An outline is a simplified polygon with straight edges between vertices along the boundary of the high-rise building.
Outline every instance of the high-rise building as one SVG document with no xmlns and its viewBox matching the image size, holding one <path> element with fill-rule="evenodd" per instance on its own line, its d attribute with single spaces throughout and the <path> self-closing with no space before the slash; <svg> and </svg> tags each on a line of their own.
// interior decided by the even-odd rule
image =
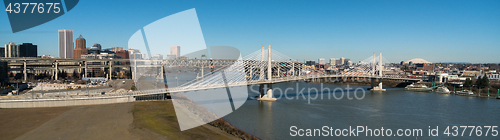
<svg viewBox="0 0 500 140">
<path fill-rule="evenodd" d="M 306 61 L 305 65 L 308 66 L 312 66 L 316 64 L 315 61 Z"/>
<path fill-rule="evenodd" d="M 17 45 L 12 42 L 8 43 L 10 44 L 5 44 L 5 48 L 3 50 L 3 57 L 37 57 L 37 45 L 33 45 L 32 43 L 24 43 L 20 45 Z"/>
<path fill-rule="evenodd" d="M 37 54 L 37 45 L 33 45 L 32 43 L 21 43 L 23 44 L 19 45 L 20 55 L 19 57 L 38 57 Z"/>
<path fill-rule="evenodd" d="M 87 55 L 88 53 L 88 51 L 86 47 L 86 41 L 82 36 L 81 34 L 76 40 L 76 46 L 74 50 L 74 58 L 80 59 L 82 55 Z"/>
<path fill-rule="evenodd" d="M 175 55 L 176 55 L 176 59 L 178 59 L 180 56 L 180 46 L 171 46 L 170 49 L 170 54 Z"/>
<path fill-rule="evenodd" d="M 6 59 L 7 58 L 16 57 L 20 57 L 20 49 L 19 45 L 14 44 L 16 43 L 10 42 L 9 44 L 5 44 L 5 51 L 4 51 Z"/>
<path fill-rule="evenodd" d="M 123 49 L 123 47 L 111 47 L 111 51 L 115 52 L 120 51 L 124 50 Z"/>
<path fill-rule="evenodd" d="M 342 59 L 336 59 L 335 62 L 336 65 L 343 65 L 342 61 L 340 60 Z"/>
<path fill-rule="evenodd" d="M 62 29 L 60 30 L 59 31 L 59 57 L 62 58 L 73 58 L 74 49 L 73 36 L 73 31 L 71 30 Z"/>
<path fill-rule="evenodd" d="M 0 57 L 5 57 L 5 48 L 0 48 Z"/>
<path fill-rule="evenodd" d="M 344 65 L 348 65 L 346 64 L 351 60 L 349 59 L 344 59 Z"/>
<path fill-rule="evenodd" d="M 0 61 L 0 77 L 3 77 L 1 78 L 0 79 L 0 86 L 2 86 L 8 83 L 9 82 L 8 73 L 9 69 L 8 62 L 6 61 Z"/>
<path fill-rule="evenodd" d="M 129 52 L 126 50 L 120 50 L 115 52 L 116 54 L 116 56 L 118 56 L 123 59 L 129 59 Z"/>
<path fill-rule="evenodd" d="M 318 58 L 318 63 L 322 65 L 326 64 L 325 63 L 325 59 L 324 58 L 320 58 L 319 60 Z"/>
<path fill-rule="evenodd" d="M 328 59 L 330 60 L 330 65 L 334 66 L 335 64 L 336 66 L 336 60 L 337 59 L 333 58 Z"/>
<path fill-rule="evenodd" d="M 141 53 L 140 52 L 138 49 L 132 49 L 132 48 L 128 50 L 129 54 L 129 58 L 132 59 L 141 59 L 143 58 L 143 54 Z"/>
<path fill-rule="evenodd" d="M 346 63 L 345 58 L 341 57 L 340 60 L 341 64 L 339 65 L 345 65 Z"/>
<path fill-rule="evenodd" d="M 91 54 L 100 54 L 101 50 L 101 48 L 102 48 L 100 44 L 96 43 L 94 43 L 94 45 L 88 49 L 88 53 Z"/>
<path fill-rule="evenodd" d="M 120 57 L 122 59 L 127 59 L 131 58 L 128 56 L 130 56 L 128 51 L 126 50 L 120 50 L 115 52 L 116 54 L 116 56 Z M 130 62 L 128 61 L 123 61 L 120 63 L 125 64 L 130 64 Z"/>
</svg>

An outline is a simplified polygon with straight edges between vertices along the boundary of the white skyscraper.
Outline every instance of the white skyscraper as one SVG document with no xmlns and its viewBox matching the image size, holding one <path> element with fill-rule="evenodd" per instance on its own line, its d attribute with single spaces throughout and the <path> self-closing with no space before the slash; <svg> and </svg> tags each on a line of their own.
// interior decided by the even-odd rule
<svg viewBox="0 0 500 140">
<path fill-rule="evenodd" d="M 74 48 L 73 35 L 73 31 L 71 30 L 62 29 L 60 30 L 59 31 L 59 57 L 62 58 L 73 58 Z"/>
<path fill-rule="evenodd" d="M 334 58 L 330 58 L 330 65 L 334 65 L 332 66 L 336 65 L 336 59 Z"/>
<path fill-rule="evenodd" d="M 319 64 L 324 65 L 325 63 L 325 59 L 324 58 L 320 58 L 318 61 Z"/>
<path fill-rule="evenodd" d="M 170 54 L 175 55 L 176 55 L 176 59 L 178 59 L 180 56 L 180 46 L 171 46 L 170 49 Z"/>
</svg>

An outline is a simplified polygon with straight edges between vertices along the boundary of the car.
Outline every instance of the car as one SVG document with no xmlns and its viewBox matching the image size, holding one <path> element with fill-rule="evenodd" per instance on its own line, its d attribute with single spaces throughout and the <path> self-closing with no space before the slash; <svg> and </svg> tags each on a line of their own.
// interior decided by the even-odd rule
<svg viewBox="0 0 500 140">
<path fill-rule="evenodd" d="M 123 84 L 125 84 L 125 81 L 122 81 Z"/>
</svg>

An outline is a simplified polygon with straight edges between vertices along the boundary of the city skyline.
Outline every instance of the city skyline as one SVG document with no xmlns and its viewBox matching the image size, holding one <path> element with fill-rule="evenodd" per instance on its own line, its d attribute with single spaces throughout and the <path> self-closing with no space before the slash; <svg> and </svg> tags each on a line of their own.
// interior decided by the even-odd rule
<svg viewBox="0 0 500 140">
<path fill-rule="evenodd" d="M 372 52 L 383 52 L 390 62 L 395 63 L 416 58 L 421 58 L 433 62 L 460 62 L 483 63 L 498 63 L 500 58 L 495 52 L 499 50 L 500 42 L 498 38 L 500 30 L 497 26 L 500 20 L 499 11 L 495 8 L 500 5 L 499 1 L 484 1 L 480 2 L 468 1 L 453 2 L 447 1 L 434 2 L 430 1 L 406 2 L 397 1 L 385 3 L 378 1 L 367 1 L 345 2 L 341 1 L 289 2 L 278 1 L 270 2 L 263 2 L 262 7 L 254 8 L 259 3 L 247 2 L 199 2 L 195 3 L 183 2 L 176 3 L 177 7 L 168 9 L 155 7 L 172 3 L 161 1 L 149 3 L 129 2 L 121 6 L 134 5 L 150 6 L 154 8 L 143 10 L 125 10 L 111 7 L 113 2 L 100 2 L 104 6 L 111 6 L 101 11 L 84 11 L 83 7 L 94 4 L 98 1 L 81 1 L 78 6 L 66 15 L 45 24 L 14 34 L 9 31 L 10 27 L 7 20 L 0 21 L 2 29 L 0 40 L 5 44 L 9 42 L 32 42 L 40 47 L 38 54 L 58 56 L 55 52 L 57 46 L 55 29 L 71 29 L 76 34 L 84 34 L 89 44 L 100 43 L 105 49 L 116 46 L 128 48 L 127 41 L 136 29 L 159 18 L 192 8 L 196 8 L 200 23 L 207 46 L 232 46 L 240 49 L 243 56 L 258 50 L 260 44 L 273 44 L 273 49 L 278 50 L 297 60 L 316 60 L 320 58 L 337 58 L 341 56 L 351 58 L 354 63 L 369 57 Z M 107 12 L 111 12 L 118 17 L 110 20 Z M 1 13 L 0 18 L 7 19 L 7 14 Z M 227 9 L 225 10 L 209 10 L 214 8 Z M 85 21 L 85 26 L 80 24 Z M 346 6 L 351 9 L 342 8 Z"/>
</svg>

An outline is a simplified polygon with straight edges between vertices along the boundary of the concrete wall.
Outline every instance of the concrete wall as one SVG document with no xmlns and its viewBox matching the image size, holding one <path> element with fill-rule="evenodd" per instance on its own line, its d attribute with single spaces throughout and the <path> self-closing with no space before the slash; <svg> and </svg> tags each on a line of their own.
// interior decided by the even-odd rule
<svg viewBox="0 0 500 140">
<path fill-rule="evenodd" d="M 47 99 L 25 100 L 0 100 L 0 108 L 25 108 L 46 107 L 53 107 L 72 106 L 89 105 L 108 104 L 119 103 L 132 102 L 136 99 L 132 96 L 121 96 L 119 97 L 112 97 L 92 98 L 88 98 L 66 99 Z"/>
</svg>

